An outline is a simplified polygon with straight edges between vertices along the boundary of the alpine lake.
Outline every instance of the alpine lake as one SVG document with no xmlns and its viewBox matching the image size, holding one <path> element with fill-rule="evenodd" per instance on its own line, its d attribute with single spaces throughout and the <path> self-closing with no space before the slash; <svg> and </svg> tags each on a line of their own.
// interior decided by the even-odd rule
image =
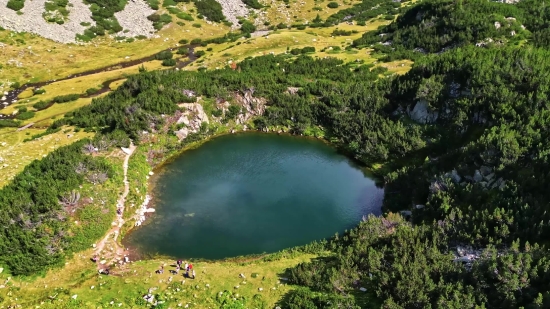
<svg viewBox="0 0 550 309">
<path fill-rule="evenodd" d="M 334 148 L 319 140 L 285 135 L 254 133 L 243 133 L 217 137 L 192 150 L 187 150 L 158 170 L 150 189 L 153 197 L 150 206 L 157 210 L 143 225 L 134 229 L 122 240 L 125 246 L 133 248 L 142 256 L 166 256 L 175 258 L 220 259 L 251 254 L 268 253 L 330 237 L 356 226 L 363 216 L 370 214 L 380 215 L 384 189 L 377 187 L 367 170 L 357 165 Z"/>
</svg>

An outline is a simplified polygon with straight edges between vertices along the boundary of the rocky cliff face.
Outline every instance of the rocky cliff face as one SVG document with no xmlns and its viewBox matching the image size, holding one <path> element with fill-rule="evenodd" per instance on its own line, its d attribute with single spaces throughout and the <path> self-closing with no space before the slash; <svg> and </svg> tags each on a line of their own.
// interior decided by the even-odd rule
<svg viewBox="0 0 550 309">
<path fill-rule="evenodd" d="M 439 115 L 437 111 L 432 111 L 428 105 L 428 102 L 424 100 L 419 100 L 415 105 L 412 111 L 408 110 L 407 112 L 411 119 L 419 123 L 425 124 L 426 123 L 433 123 L 438 119 Z"/>
<path fill-rule="evenodd" d="M 180 129 L 174 132 L 179 140 L 183 140 L 191 133 L 195 133 L 199 131 L 201 126 L 203 122 L 209 123 L 209 119 L 204 110 L 201 104 L 197 103 L 182 103 L 177 105 L 182 109 L 176 122 L 179 125 L 183 124 L 184 126 Z"/>
<path fill-rule="evenodd" d="M 256 116 L 261 116 L 265 112 L 266 104 L 266 100 L 263 98 L 253 97 L 254 91 L 253 89 L 249 89 L 241 93 L 234 94 L 234 98 L 237 103 L 243 107 L 242 112 L 237 116 L 236 123 L 239 124 L 244 124 L 252 118 Z"/>
</svg>

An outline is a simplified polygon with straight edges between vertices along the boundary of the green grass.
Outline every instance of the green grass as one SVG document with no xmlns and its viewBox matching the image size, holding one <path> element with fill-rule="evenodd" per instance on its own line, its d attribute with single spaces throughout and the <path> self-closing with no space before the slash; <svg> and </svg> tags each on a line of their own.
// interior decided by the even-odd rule
<svg viewBox="0 0 550 309">
<path fill-rule="evenodd" d="M 17 131 L 11 128 L 0 129 L 0 158 L 2 158 L 2 162 L 0 162 L 0 173 L 3 175 L 0 178 L 0 187 L 4 186 L 20 172 L 31 162 L 36 159 L 40 159 L 50 152 L 62 146 L 67 145 L 85 137 L 91 136 L 91 134 L 80 132 L 63 133 L 64 130 L 48 135 L 36 140 L 28 142 L 22 142 L 33 135 L 42 133 L 47 129 L 38 129 L 32 128 L 21 131 Z M 68 137 L 69 133 L 73 136 Z"/>
<path fill-rule="evenodd" d="M 264 308 L 272 308 L 294 287 L 286 284 L 284 280 L 280 280 L 287 268 L 312 259 L 314 255 L 293 253 L 279 254 L 275 260 L 271 261 L 248 259 L 237 261 L 211 262 L 193 262 L 196 273 L 196 279 L 184 279 L 182 275 L 176 276 L 170 274 L 168 270 L 175 261 L 168 259 L 159 259 L 130 263 L 115 270 L 116 276 L 102 276 L 97 274 L 94 264 L 89 261 L 91 250 L 76 254 L 62 270 L 52 270 L 42 277 L 11 279 L 6 289 L 0 290 L 3 299 L 2 306 L 19 305 L 23 308 L 34 308 L 37 304 L 42 308 L 145 308 L 136 304 L 150 288 L 155 289 L 153 294 L 161 295 L 167 302 L 163 308 L 177 308 L 179 304 L 193 308 L 219 308 L 218 296 L 220 292 L 228 293 L 237 298 L 244 297 L 249 305 L 253 304 L 252 298 L 257 300 L 256 305 L 263 302 Z M 165 273 L 160 275 L 154 272 L 166 263 Z M 239 277 L 241 273 L 245 275 L 245 279 Z M 253 273 L 258 274 L 256 278 L 251 277 Z M 76 294 L 76 301 L 70 298 Z M 3 275 L 0 279 L 5 280 L 7 276 Z M 173 280 L 169 284 L 170 276 Z"/>
</svg>

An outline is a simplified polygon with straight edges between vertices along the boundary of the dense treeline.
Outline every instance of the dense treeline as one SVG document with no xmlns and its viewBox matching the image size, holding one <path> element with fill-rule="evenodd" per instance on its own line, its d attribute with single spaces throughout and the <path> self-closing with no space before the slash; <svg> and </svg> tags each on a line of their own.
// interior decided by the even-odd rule
<svg viewBox="0 0 550 309">
<path fill-rule="evenodd" d="M 524 14 L 523 10 L 512 4 L 500 3 L 483 0 L 467 0 L 461 1 L 439 0 L 433 0 L 420 3 L 413 7 L 397 18 L 397 21 L 376 31 L 364 33 L 363 37 L 353 42 L 355 46 L 363 46 L 383 42 L 391 43 L 391 47 L 396 49 L 417 50 L 432 53 L 436 53 L 448 48 L 480 43 L 485 45 L 511 43 L 517 44 L 531 35 L 522 26 Z"/>
<path fill-rule="evenodd" d="M 0 190 L 0 224 L 3 228 L 0 232 L 0 264 L 8 269 L 10 273 L 17 275 L 22 274 L 27 275 L 42 271 L 53 265 L 61 264 L 65 254 L 87 248 L 108 229 L 113 215 L 105 215 L 104 209 L 110 212 L 113 201 L 102 194 L 98 195 L 106 204 L 99 206 L 94 204 L 86 197 L 80 195 L 84 193 L 82 186 L 85 182 L 99 185 L 117 176 L 110 163 L 102 157 L 94 157 L 84 153 L 94 143 L 101 144 L 101 138 L 94 140 L 82 140 L 71 145 L 57 149 L 41 160 L 32 162 L 6 186 Z M 82 222 L 78 227 L 72 223 L 75 219 Z"/>
<path fill-rule="evenodd" d="M 287 56 L 267 56 L 248 60 L 240 64 L 239 71 L 229 69 L 201 73 L 189 72 L 150 72 L 131 77 L 119 90 L 104 98 L 95 99 L 92 104 L 76 111 L 67 118 L 57 121 L 55 125 L 70 124 L 98 130 L 123 130 L 136 139 L 142 131 L 161 128 L 163 124 L 161 114 L 172 114 L 177 110 L 176 102 L 187 102 L 188 98 L 183 93 L 183 89 L 191 89 L 197 93 L 208 97 L 229 98 L 230 93 L 253 88 L 256 96 L 267 98 L 271 104 L 264 117 L 256 119 L 256 125 L 260 128 L 271 125 L 286 125 L 296 134 L 302 134 L 308 127 L 320 125 L 328 128 L 361 159 L 383 161 L 393 157 L 400 157 L 408 152 L 422 147 L 425 143 L 420 137 L 420 128 L 408 128 L 402 121 L 388 118 L 387 101 L 383 95 L 390 85 L 387 81 L 374 82 L 381 73 L 380 69 L 370 71 L 369 66 L 361 66 L 350 71 L 351 67 L 335 59 L 316 60 L 303 56 L 291 61 Z M 287 94 L 287 87 L 297 87 L 302 89 L 296 94 Z"/>
<path fill-rule="evenodd" d="M 425 113 L 435 115 L 424 125 L 423 137 L 428 143 L 420 153 L 426 160 L 409 160 L 403 168 L 385 175 L 385 209 L 396 211 L 412 208 L 412 220 L 417 226 L 387 217 L 383 219 L 372 218 L 332 245 L 337 254 L 332 260 L 302 265 L 292 271 L 295 282 L 319 291 L 342 294 L 363 286 L 383 300 L 386 308 L 416 308 L 420 307 L 471 308 L 482 305 L 488 308 L 540 308 L 550 305 L 550 285 L 548 253 L 546 245 L 550 230 L 547 186 L 549 169 L 547 152 L 548 136 L 546 127 L 550 81 L 548 77 L 549 51 L 530 48 L 518 49 L 482 49 L 470 47 L 420 59 L 409 73 L 395 79 L 387 97 L 396 117 L 408 118 L 406 110 L 413 116 L 416 105 L 427 106 Z M 471 246 L 481 251 L 465 265 L 453 262 L 456 246 Z M 376 235 L 387 235 L 383 240 Z"/>
<path fill-rule="evenodd" d="M 353 7 L 341 10 L 327 18 L 325 25 L 329 26 L 338 24 L 345 21 L 350 21 L 365 22 L 373 18 L 375 18 L 381 15 L 389 15 L 393 20 L 393 15 L 398 14 L 402 5 L 401 2 L 381 0 L 362 0 L 360 4 L 355 4 Z M 404 3 L 408 1 L 403 1 Z"/>
</svg>

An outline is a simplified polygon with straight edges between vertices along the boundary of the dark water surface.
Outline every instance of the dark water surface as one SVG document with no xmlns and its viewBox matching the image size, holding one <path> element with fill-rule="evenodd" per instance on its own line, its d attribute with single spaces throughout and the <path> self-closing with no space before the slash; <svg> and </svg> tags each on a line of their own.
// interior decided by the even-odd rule
<svg viewBox="0 0 550 309">
<path fill-rule="evenodd" d="M 379 215 L 383 197 L 383 190 L 376 187 L 374 181 L 348 159 L 320 141 L 295 137 L 270 134 L 247 133 L 218 137 L 194 150 L 187 151 L 161 170 L 153 192 L 154 198 L 150 207 L 156 208 L 156 213 L 147 219 L 145 224 L 132 232 L 124 239 L 125 245 L 135 248 L 142 254 L 158 254 L 181 258 L 197 258 L 216 259 L 256 253 L 271 252 L 325 238 L 355 226 L 364 215 L 371 213 Z"/>
</svg>

